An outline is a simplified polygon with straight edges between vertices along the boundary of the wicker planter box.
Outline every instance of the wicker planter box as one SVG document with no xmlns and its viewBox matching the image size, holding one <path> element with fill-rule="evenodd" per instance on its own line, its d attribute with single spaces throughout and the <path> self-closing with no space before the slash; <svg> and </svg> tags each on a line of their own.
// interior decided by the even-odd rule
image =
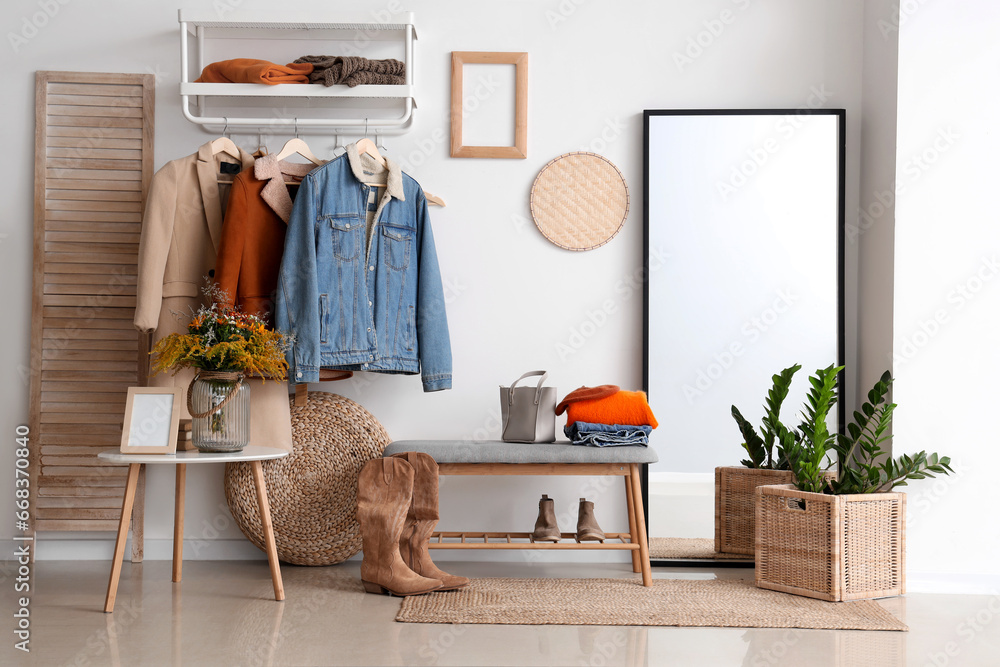
<svg viewBox="0 0 1000 667">
<path fill-rule="evenodd" d="M 801 492 L 790 485 L 762 486 L 757 489 L 756 524 L 756 583 L 758 587 L 831 601 L 841 601 L 895 596 L 905 593 L 905 493 L 891 493 L 848 495 L 831 495 Z"/>
<path fill-rule="evenodd" d="M 715 472 L 715 551 L 721 553 L 742 554 L 753 556 L 755 551 L 755 521 L 756 487 L 763 485 L 788 484 L 792 482 L 792 471 L 756 469 L 741 467 L 716 467 Z"/>
</svg>

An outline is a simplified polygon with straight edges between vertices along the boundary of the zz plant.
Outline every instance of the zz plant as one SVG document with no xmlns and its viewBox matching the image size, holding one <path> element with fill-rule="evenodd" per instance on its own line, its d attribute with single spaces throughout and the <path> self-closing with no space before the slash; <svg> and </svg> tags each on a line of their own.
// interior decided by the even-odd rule
<svg viewBox="0 0 1000 667">
<path fill-rule="evenodd" d="M 954 472 L 950 466 L 950 458 L 922 452 L 891 458 L 881 447 L 890 437 L 888 433 L 896 404 L 887 402 L 887 396 L 893 379 L 887 370 L 868 393 L 866 402 L 854 413 L 852 422 L 847 425 L 847 433 L 829 433 L 825 421 L 836 400 L 836 377 L 842 367 L 829 367 L 818 371 L 810 379 L 810 389 L 801 427 L 803 438 L 790 441 L 792 446 L 784 448 L 798 488 L 803 491 L 833 494 L 863 494 L 885 492 L 907 484 L 907 480 L 929 478 Z M 823 475 L 823 465 L 832 449 L 842 463 L 839 480 L 826 479 Z"/>
<path fill-rule="evenodd" d="M 743 416 L 734 404 L 730 410 L 744 440 L 742 446 L 751 458 L 742 460 L 741 464 L 748 468 L 780 470 L 789 470 L 789 463 L 785 453 L 798 435 L 784 426 L 780 421 L 779 415 L 781 406 L 788 393 L 794 374 L 801 369 L 801 365 L 796 364 L 772 376 L 772 388 L 768 391 L 764 406 L 765 414 L 762 420 L 761 435 L 757 433 L 752 425 Z M 777 457 L 773 454 L 777 443 Z"/>
<path fill-rule="evenodd" d="M 800 429 L 803 437 L 792 440 L 786 452 L 796 485 L 801 491 L 822 492 L 827 482 L 825 472 L 828 449 L 833 446 L 836 440 L 836 433 L 830 433 L 826 420 L 837 400 L 836 390 L 838 373 L 844 368 L 831 366 L 818 370 L 809 379 L 810 387 Z"/>
</svg>

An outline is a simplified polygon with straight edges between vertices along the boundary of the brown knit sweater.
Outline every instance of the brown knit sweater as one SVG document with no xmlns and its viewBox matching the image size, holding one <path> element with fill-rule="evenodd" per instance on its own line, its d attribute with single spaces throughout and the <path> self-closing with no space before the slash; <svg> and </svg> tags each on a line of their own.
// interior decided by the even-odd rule
<svg viewBox="0 0 1000 667">
<path fill-rule="evenodd" d="M 405 83 L 405 63 L 395 59 L 373 60 L 362 57 L 304 56 L 293 61 L 297 63 L 308 63 L 314 66 L 313 72 L 308 76 L 311 83 L 321 83 L 326 86 L 345 84 L 350 87 L 361 85 L 399 85 Z"/>
</svg>

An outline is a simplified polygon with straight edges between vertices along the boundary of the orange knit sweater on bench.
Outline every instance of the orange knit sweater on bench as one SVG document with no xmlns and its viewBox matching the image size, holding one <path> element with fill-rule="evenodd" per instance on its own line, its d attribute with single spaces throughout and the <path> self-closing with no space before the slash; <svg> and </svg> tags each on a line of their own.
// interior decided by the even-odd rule
<svg viewBox="0 0 1000 667">
<path fill-rule="evenodd" d="M 617 391 L 612 395 L 592 400 L 582 400 L 569 403 L 566 410 L 568 427 L 577 421 L 592 423 L 638 426 L 646 425 L 656 428 L 658 423 L 649 406 L 644 391 Z"/>
</svg>

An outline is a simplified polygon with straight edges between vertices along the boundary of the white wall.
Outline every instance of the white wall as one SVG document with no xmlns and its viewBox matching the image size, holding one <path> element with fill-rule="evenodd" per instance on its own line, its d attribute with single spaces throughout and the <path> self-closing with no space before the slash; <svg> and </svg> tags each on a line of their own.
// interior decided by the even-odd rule
<svg viewBox="0 0 1000 667">
<path fill-rule="evenodd" d="M 1000 96 L 994 83 L 1000 47 L 995 37 L 1000 27 L 1000 8 L 995 3 L 968 1 L 922 5 L 902 22 L 899 40 L 899 110 L 897 178 L 901 187 L 896 208 L 895 364 L 896 450 L 910 452 L 924 449 L 951 456 L 958 475 L 923 485 L 909 495 L 909 565 L 910 572 L 944 574 L 984 590 L 1000 585 L 1000 531 L 991 506 L 996 486 L 994 473 L 1000 461 L 992 420 L 996 412 L 996 376 L 1000 369 L 1000 352 L 995 342 L 1000 323 L 1000 226 L 996 224 L 995 199 L 999 142 L 995 127 Z"/>
<path fill-rule="evenodd" d="M 422 395 L 418 378 L 374 377 L 370 382 L 314 386 L 355 398 L 381 420 L 394 438 L 498 436 L 497 386 L 532 368 L 547 368 L 561 393 L 584 384 L 615 383 L 631 389 L 641 385 L 642 146 L 641 113 L 644 108 L 800 107 L 823 96 L 822 106 L 848 109 L 847 211 L 858 210 L 859 192 L 874 193 L 879 177 L 863 177 L 861 142 L 864 113 L 878 113 L 888 104 L 869 81 L 873 68 L 866 59 L 875 15 L 889 17 L 891 3 L 835 0 L 742 0 L 614 2 L 608 0 L 482 3 L 412 0 L 403 5 L 417 13 L 418 108 L 411 133 L 386 140 L 390 154 L 414 165 L 411 172 L 424 186 L 448 199 L 448 208 L 432 212 L 443 277 L 451 295 L 448 307 L 455 363 L 454 391 Z M 6 43 L 0 50 L 9 94 L 1 108 L 10 156 L 1 165 L 8 212 L 0 226 L 0 265 L 9 283 L 7 326 L 0 335 L 3 373 L 2 433 L 10 433 L 27 418 L 27 382 L 17 371 L 28 359 L 31 261 L 33 71 L 42 69 L 156 73 L 156 165 L 190 153 L 211 137 L 180 117 L 176 8 L 206 5 L 192 0 L 159 3 L 95 0 L 67 3 L 16 52 Z M 525 160 L 461 160 L 448 158 L 448 121 L 450 57 L 451 50 L 529 51 L 529 157 Z M 619 166 L 631 187 L 633 205 L 623 232 L 607 246 L 587 253 L 566 252 L 545 241 L 530 222 L 528 191 L 541 165 L 560 153 L 584 149 L 602 153 Z M 572 530 L 578 496 L 596 497 L 598 518 L 606 530 L 624 529 L 621 488 L 594 487 L 591 479 L 446 479 L 442 493 L 442 527 L 472 529 L 530 529 L 542 491 L 556 498 L 564 530 Z M 260 556 L 244 542 L 224 511 L 220 468 L 189 472 L 188 513 L 189 557 Z M 148 557 L 169 557 L 171 472 L 156 468 L 149 471 L 146 533 Z M 50 535 L 39 547 L 39 558 L 109 557 L 110 535 L 78 535 L 85 540 L 68 547 L 62 535 Z M 3 5 L 5 31 L 19 32 L 38 10 L 37 0 L 16 0 Z M 389 2 L 300 0 L 297 9 L 343 7 L 347 11 L 385 9 Z M 609 300 L 615 312 L 576 348 L 581 326 Z M 857 293 L 858 251 L 873 235 L 865 235 L 848 247 L 849 294 Z M 10 516 L 13 496 L 11 475 L 0 475 L 0 516 Z M 848 302 L 849 361 L 856 360 L 856 301 Z M 273 9 L 275 4 L 260 0 L 231 1 L 242 9 Z M 315 153 L 329 156 L 333 140 L 309 139 Z M 880 267 L 888 257 L 878 253 L 861 260 Z M 246 148 L 256 147 L 256 136 L 235 137 Z M 866 312 L 885 312 L 886 303 L 868 303 Z M 879 54 L 880 62 L 893 62 L 892 48 Z M 0 535 L 10 536 L 10 523 L 3 522 Z M 537 557 L 569 558 L 562 552 Z"/>
</svg>

